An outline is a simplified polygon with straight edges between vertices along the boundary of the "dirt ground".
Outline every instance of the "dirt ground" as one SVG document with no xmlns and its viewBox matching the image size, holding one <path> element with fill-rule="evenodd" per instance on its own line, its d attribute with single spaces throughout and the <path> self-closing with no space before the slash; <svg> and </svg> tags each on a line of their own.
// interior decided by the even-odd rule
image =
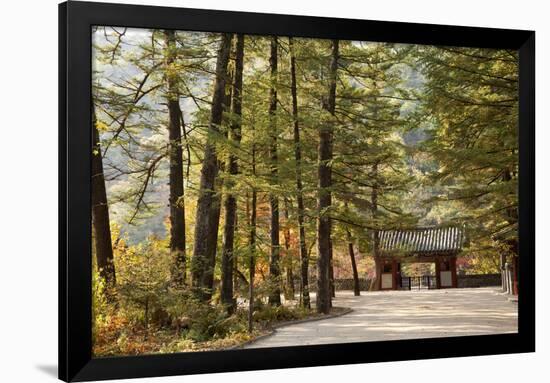
<svg viewBox="0 0 550 383">
<path fill-rule="evenodd" d="M 353 312 L 343 316 L 319 321 L 291 325 L 277 329 L 273 335 L 250 344 L 246 348 L 274 347 L 302 345 L 406 339 L 509 333 L 517 332 L 517 303 L 509 301 L 507 296 L 499 294 L 496 288 L 475 288 L 432 290 L 370 292 L 361 292 L 361 296 L 355 297 L 351 291 L 339 291 L 332 305 L 352 308 Z"/>
</svg>

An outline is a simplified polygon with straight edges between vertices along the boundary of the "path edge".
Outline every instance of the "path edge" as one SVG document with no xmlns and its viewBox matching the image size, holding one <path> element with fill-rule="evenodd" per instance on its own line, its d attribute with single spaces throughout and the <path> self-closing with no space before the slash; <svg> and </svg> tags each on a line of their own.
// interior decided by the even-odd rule
<svg viewBox="0 0 550 383">
<path fill-rule="evenodd" d="M 273 335 L 277 332 L 277 329 L 288 326 L 311 322 L 319 321 L 328 319 L 332 319 L 338 317 L 346 315 L 354 311 L 352 308 L 346 307 L 333 307 L 336 308 L 343 309 L 343 311 L 338 313 L 330 314 L 325 316 L 308 318 L 302 319 L 295 321 L 290 321 L 284 322 L 274 325 L 269 328 L 268 333 L 259 336 L 253 339 L 251 339 L 241 344 L 230 347 L 225 350 L 237 350 L 261 340 L 269 337 Z"/>
</svg>

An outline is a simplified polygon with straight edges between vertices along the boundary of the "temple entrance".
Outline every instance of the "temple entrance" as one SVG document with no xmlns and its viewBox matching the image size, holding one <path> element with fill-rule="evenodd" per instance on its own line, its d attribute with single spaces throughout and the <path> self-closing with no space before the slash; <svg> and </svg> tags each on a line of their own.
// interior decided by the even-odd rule
<svg viewBox="0 0 550 383">
<path fill-rule="evenodd" d="M 401 280 L 399 287 L 402 290 L 411 290 L 432 289 L 437 288 L 437 285 L 435 271 L 435 263 L 403 263 L 401 267 L 401 272 L 400 276 Z"/>
<path fill-rule="evenodd" d="M 453 227 L 427 228 L 411 230 L 378 231 L 380 245 L 378 251 L 375 255 L 376 281 L 374 288 L 380 290 L 453 288 L 457 288 L 456 259 L 462 248 L 464 235 L 462 228 Z"/>
</svg>

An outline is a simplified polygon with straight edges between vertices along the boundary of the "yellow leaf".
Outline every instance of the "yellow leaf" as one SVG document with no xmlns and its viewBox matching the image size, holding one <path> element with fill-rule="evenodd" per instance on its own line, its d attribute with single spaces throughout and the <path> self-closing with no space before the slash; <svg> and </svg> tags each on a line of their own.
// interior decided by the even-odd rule
<svg viewBox="0 0 550 383">
<path fill-rule="evenodd" d="M 96 129 L 100 132 L 109 130 L 108 129 L 108 125 L 101 121 L 97 120 L 96 125 Z"/>
</svg>

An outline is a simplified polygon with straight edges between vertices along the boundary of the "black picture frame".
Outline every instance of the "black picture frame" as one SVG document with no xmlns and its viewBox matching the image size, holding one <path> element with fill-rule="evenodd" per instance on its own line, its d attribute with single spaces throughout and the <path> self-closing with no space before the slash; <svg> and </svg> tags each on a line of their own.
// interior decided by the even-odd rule
<svg viewBox="0 0 550 383">
<path fill-rule="evenodd" d="M 482 355 L 533 352 L 535 348 L 535 143 L 535 99 L 535 31 L 530 31 L 311 17 L 192 9 L 69 1 L 59 4 L 59 378 L 66 381 L 80 381 L 283 368 Z M 91 28 L 98 25 L 254 34 L 291 36 L 475 47 L 518 49 L 520 58 L 519 89 L 519 241 L 521 286 L 518 305 L 518 334 L 487 335 L 445 338 L 270 348 L 259 351 L 252 349 L 123 357 L 92 358 L 91 285 L 91 180 L 90 175 L 91 153 Z"/>
</svg>

